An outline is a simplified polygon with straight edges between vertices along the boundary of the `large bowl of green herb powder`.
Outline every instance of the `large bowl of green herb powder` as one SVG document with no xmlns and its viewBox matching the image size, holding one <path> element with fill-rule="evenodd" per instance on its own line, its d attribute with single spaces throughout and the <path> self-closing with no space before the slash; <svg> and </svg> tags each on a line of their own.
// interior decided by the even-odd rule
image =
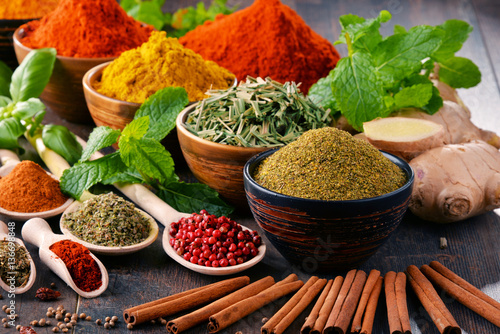
<svg viewBox="0 0 500 334">
<path fill-rule="evenodd" d="M 324 128 L 306 132 L 294 142 L 281 148 L 261 153 L 250 159 L 244 167 L 244 183 L 246 195 L 252 214 L 270 241 L 288 261 L 306 271 L 344 270 L 356 267 L 366 261 L 385 242 L 400 223 L 407 209 L 415 175 L 408 163 L 398 157 L 378 150 L 365 141 L 354 138 L 347 132 L 333 128 Z"/>
</svg>

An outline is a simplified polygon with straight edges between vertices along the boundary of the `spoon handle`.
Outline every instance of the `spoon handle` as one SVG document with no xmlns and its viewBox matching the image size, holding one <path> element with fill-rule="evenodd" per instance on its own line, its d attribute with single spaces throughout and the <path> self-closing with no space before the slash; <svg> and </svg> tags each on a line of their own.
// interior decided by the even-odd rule
<svg viewBox="0 0 500 334">
<path fill-rule="evenodd" d="M 0 220 L 0 238 L 1 238 L 8 235 L 8 228 L 6 223 Z"/>
<path fill-rule="evenodd" d="M 40 218 L 32 218 L 25 222 L 21 232 L 23 237 L 24 241 L 34 245 L 40 247 L 47 236 L 53 235 L 52 229 L 49 225 L 44 219 Z"/>
<path fill-rule="evenodd" d="M 16 162 L 16 163 L 20 161 L 19 157 L 13 151 L 5 149 L 0 149 L 0 162 L 2 166 L 7 164 L 8 163 L 12 162 Z"/>
</svg>

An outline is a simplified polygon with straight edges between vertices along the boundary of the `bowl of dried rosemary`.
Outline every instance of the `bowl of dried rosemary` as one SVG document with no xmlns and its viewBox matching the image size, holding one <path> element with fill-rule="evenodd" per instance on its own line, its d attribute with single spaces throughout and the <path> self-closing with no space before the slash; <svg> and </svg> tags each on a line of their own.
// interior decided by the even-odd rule
<svg viewBox="0 0 500 334">
<path fill-rule="evenodd" d="M 355 268 L 367 260 L 391 235 L 398 226 L 407 210 L 415 175 L 408 163 L 399 157 L 378 150 L 365 141 L 354 138 L 344 131 L 330 127 L 308 131 L 292 143 L 282 148 L 260 153 L 249 160 L 244 168 L 244 185 L 251 212 L 268 239 L 287 260 L 307 272 L 344 270 Z"/>
<path fill-rule="evenodd" d="M 176 126 L 180 147 L 187 163 L 192 172 L 199 181 L 218 191 L 223 198 L 237 207 L 248 210 L 243 183 L 243 166 L 255 154 L 290 143 L 305 131 L 330 125 L 332 121 L 328 110 L 323 110 L 304 96 L 293 82 L 279 83 L 269 78 L 264 79 L 248 77 L 246 81 L 226 90 L 212 90 L 207 92 L 208 98 L 183 110 L 178 116 Z"/>
</svg>

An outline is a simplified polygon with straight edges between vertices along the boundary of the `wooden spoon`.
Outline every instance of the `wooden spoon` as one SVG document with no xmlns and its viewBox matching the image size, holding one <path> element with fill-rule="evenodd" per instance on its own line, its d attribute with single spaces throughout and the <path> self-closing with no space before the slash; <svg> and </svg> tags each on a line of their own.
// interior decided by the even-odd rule
<svg viewBox="0 0 500 334">
<path fill-rule="evenodd" d="M 107 270 L 98 258 L 91 253 L 90 254 L 98 264 L 102 277 L 102 285 L 96 290 L 90 292 L 86 292 L 77 287 L 70 274 L 64 262 L 53 252 L 49 248 L 53 243 L 63 240 L 68 240 L 67 236 L 55 234 L 52 231 L 49 225 L 44 219 L 38 218 L 33 218 L 27 221 L 26 221 L 22 229 L 22 236 L 25 241 L 38 247 L 39 247 L 39 256 L 42 261 L 77 293 L 84 298 L 93 298 L 99 296 L 107 289 L 109 281 Z"/>
<path fill-rule="evenodd" d="M 31 257 L 30 253 L 26 250 L 30 264 L 30 276 L 28 280 L 25 285 L 17 287 L 11 290 L 11 286 L 0 279 L 0 286 L 6 291 L 10 293 L 21 294 L 29 290 L 33 285 L 36 279 L 36 268 L 34 262 Z M 0 221 L 0 239 L 9 242 L 14 242 L 23 247 L 26 248 L 25 245 L 21 239 L 9 236 L 9 229 L 7 225 L 2 221 Z"/>
<path fill-rule="evenodd" d="M 20 221 L 24 221 L 33 218 L 37 217 L 42 218 L 48 218 L 56 216 L 62 213 L 73 202 L 73 198 L 69 198 L 64 204 L 59 207 L 47 211 L 39 212 L 29 212 L 25 213 L 21 212 L 11 211 L 0 207 L 0 214 L 5 216 L 13 220 Z M 20 161 L 17 155 L 13 152 L 9 150 L 0 149 L 0 162 L 2 163 L 2 167 L 0 169 L 0 177 L 4 177 L 8 175 Z M 57 180 L 55 176 L 49 173 L 48 174 L 52 177 Z"/>
</svg>

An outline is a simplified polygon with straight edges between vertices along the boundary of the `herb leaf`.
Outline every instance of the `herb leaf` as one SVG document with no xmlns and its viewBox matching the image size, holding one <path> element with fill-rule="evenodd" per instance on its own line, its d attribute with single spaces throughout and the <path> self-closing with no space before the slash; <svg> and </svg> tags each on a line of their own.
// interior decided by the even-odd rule
<svg viewBox="0 0 500 334">
<path fill-rule="evenodd" d="M 438 49 L 432 54 L 432 58 L 438 61 L 444 61 L 454 56 L 455 53 L 460 50 L 463 44 L 467 39 L 469 35 L 473 29 L 471 25 L 464 21 L 451 19 L 438 26 L 437 27 L 445 32 L 445 37 L 444 35 L 443 41 Z"/>
<path fill-rule="evenodd" d="M 149 126 L 146 135 L 146 137 L 155 139 L 159 141 L 163 139 L 171 130 L 175 128 L 176 118 L 180 112 L 189 102 L 186 90 L 181 87 L 168 87 L 158 91 L 150 97 L 144 102 L 136 113 L 134 119 L 146 116 L 149 116 Z"/>
<path fill-rule="evenodd" d="M 81 155 L 80 162 L 86 161 L 90 158 L 92 154 L 99 150 L 112 145 L 116 143 L 121 133 L 121 130 L 115 130 L 109 127 L 105 126 L 101 126 L 93 129 L 93 130 L 89 136 L 86 147 Z"/>
<path fill-rule="evenodd" d="M 312 85 L 308 93 L 308 97 L 310 98 L 312 102 L 326 110 L 326 109 L 330 109 L 332 116 L 340 110 L 335 99 L 333 95 L 332 87 L 333 75 L 334 71 L 331 71 L 327 77 L 319 79 L 316 83 Z"/>
<path fill-rule="evenodd" d="M 48 124 L 43 127 L 42 136 L 43 141 L 46 147 L 47 147 L 63 157 L 68 163 L 72 164 L 76 163 L 79 159 L 82 153 L 82 148 L 80 144 L 77 140 L 75 135 L 66 128 L 65 126 L 59 125 Z"/>
<path fill-rule="evenodd" d="M 25 120 L 29 119 L 33 117 L 40 112 L 43 112 L 45 109 L 45 105 L 37 98 L 31 98 L 21 102 L 16 103 L 12 111 L 12 116 L 19 120 Z"/>
<path fill-rule="evenodd" d="M 7 118 L 0 121 L 0 147 L 7 149 L 15 149 L 21 147 L 18 142 L 18 138 L 23 135 L 26 129 L 19 121 L 14 118 Z"/>
<path fill-rule="evenodd" d="M 13 73 L 10 88 L 10 92 L 13 102 L 25 101 L 33 97 L 37 97 L 41 94 L 49 80 L 52 72 L 56 57 L 56 50 L 53 48 L 45 48 L 31 51 Z"/>
<path fill-rule="evenodd" d="M 0 96 L 3 96 L 10 97 L 10 94 L 9 89 L 11 80 L 12 72 L 12 71 L 4 62 L 0 61 Z"/>
<path fill-rule="evenodd" d="M 219 198 L 218 193 L 206 185 L 198 183 L 170 182 L 162 189 L 157 194 L 159 197 L 170 204 L 174 208 L 180 212 L 199 212 L 200 208 L 204 208 L 211 214 L 218 216 L 226 216 L 232 213 L 234 209 Z"/>
<path fill-rule="evenodd" d="M 477 85 L 481 80 L 481 73 L 476 65 L 470 60 L 466 58 L 458 57 L 453 57 L 439 63 L 440 67 L 439 72 L 439 79 L 454 88 L 469 88 Z"/>
<path fill-rule="evenodd" d="M 433 86 L 432 82 L 427 84 L 418 84 L 408 87 L 402 89 L 394 95 L 395 108 L 401 108 L 412 107 L 421 108 L 427 105 L 433 94 Z"/>
</svg>

